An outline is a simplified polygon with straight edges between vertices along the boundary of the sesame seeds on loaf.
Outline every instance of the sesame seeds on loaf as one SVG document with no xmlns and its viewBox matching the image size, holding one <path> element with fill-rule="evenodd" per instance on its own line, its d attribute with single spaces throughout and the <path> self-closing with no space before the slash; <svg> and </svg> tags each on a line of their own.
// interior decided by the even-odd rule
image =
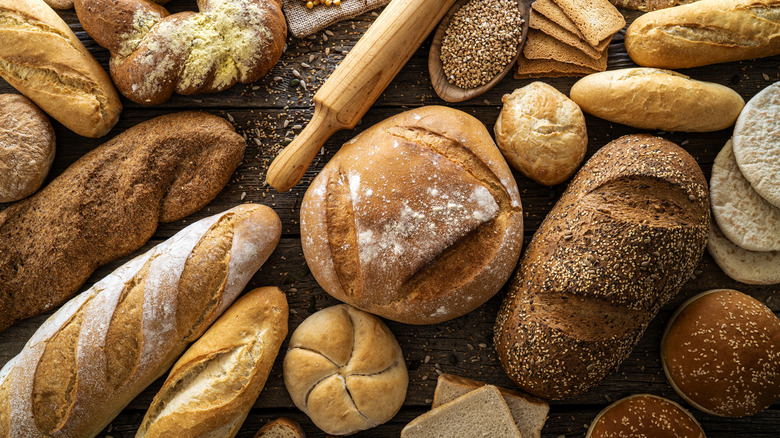
<svg viewBox="0 0 780 438">
<path fill-rule="evenodd" d="M 709 226 L 709 200 L 706 181 L 696 161 L 680 147 L 660 138 L 644 135 L 632 135 L 620 138 L 603 147 L 586 163 L 541 225 L 528 247 L 499 313 L 495 328 L 495 340 L 499 358 L 507 374 L 525 391 L 544 398 L 560 399 L 576 396 L 597 384 L 627 357 L 660 307 L 678 292 L 693 271 L 703 252 Z"/>
</svg>

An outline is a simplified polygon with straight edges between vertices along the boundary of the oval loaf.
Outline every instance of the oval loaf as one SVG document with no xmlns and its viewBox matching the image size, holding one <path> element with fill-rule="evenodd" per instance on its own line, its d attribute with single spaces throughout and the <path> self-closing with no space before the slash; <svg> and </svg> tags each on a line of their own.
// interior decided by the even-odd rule
<svg viewBox="0 0 780 438">
<path fill-rule="evenodd" d="M 597 384 L 627 357 L 661 306 L 679 291 L 701 258 L 708 234 L 709 202 L 706 180 L 695 160 L 681 148 L 666 140 L 646 135 L 633 135 L 619 138 L 599 150 L 583 167 L 544 221 L 528 246 L 510 290 L 503 303 L 495 327 L 495 341 L 499 358 L 506 372 L 523 390 L 544 398 L 559 399 L 576 396 Z"/>
</svg>

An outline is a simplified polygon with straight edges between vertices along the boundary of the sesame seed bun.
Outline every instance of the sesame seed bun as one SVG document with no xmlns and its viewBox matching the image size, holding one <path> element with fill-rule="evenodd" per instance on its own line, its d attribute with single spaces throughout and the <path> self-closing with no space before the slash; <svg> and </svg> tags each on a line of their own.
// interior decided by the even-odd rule
<svg viewBox="0 0 780 438">
<path fill-rule="evenodd" d="M 598 414 L 591 424 L 585 438 L 630 438 L 640 437 L 663 438 L 704 438 L 705 434 L 696 420 L 692 415 L 678 404 L 664 398 L 648 394 L 637 394 L 617 401 L 607 407 Z"/>
<path fill-rule="evenodd" d="M 678 394 L 696 408 L 708 414 L 730 417 L 741 417 L 755 414 L 767 408 L 780 397 L 780 387 L 777 383 L 780 378 L 780 321 L 766 305 L 745 294 L 731 289 L 717 289 L 701 293 L 687 300 L 673 315 L 663 335 L 661 346 L 661 362 L 668 380 Z"/>
</svg>

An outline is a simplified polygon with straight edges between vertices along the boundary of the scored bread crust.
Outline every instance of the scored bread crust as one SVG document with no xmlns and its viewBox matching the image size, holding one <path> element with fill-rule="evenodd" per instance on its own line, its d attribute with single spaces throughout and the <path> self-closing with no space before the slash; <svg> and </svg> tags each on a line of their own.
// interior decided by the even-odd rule
<svg viewBox="0 0 780 438">
<path fill-rule="evenodd" d="M 413 324 L 431 324 L 454 318 L 475 309 L 496 293 L 507 280 L 519 256 L 522 242 L 522 210 L 518 189 L 508 166 L 483 124 L 472 116 L 450 108 L 431 106 L 405 112 L 371 127 L 344 145 L 311 184 L 301 204 L 301 230 L 303 251 L 309 267 L 320 285 L 332 296 L 351 305 L 393 320 Z"/>
<path fill-rule="evenodd" d="M 49 437 L 94 437 L 136 396 L 169 368 L 190 342 L 198 338 L 215 319 L 231 304 L 274 249 L 281 235 L 281 222 L 271 208 L 260 205 L 246 204 L 194 223 L 164 242 L 128 262 L 67 303 L 42 324 L 18 355 L 9 361 L 0 372 L 0 412 L 7 412 L 7 417 L 0 416 L 0 436 Z"/>
<path fill-rule="evenodd" d="M 263 388 L 287 332 L 288 305 L 284 293 L 276 287 L 266 287 L 252 290 L 237 300 L 184 354 L 174 365 L 162 387 L 153 400 L 136 434 L 137 438 L 165 437 L 194 438 L 212 435 L 226 438 L 235 436 Z"/>
<path fill-rule="evenodd" d="M 242 158 L 247 143 L 225 119 L 205 113 L 185 112 L 161 116 L 136 125 L 87 153 L 35 195 L 12 205 L 0 213 L 0 304 L 0 331 L 20 320 L 54 308 L 72 296 L 97 267 L 127 255 L 140 248 L 153 234 L 159 222 L 170 222 L 194 213 L 214 198 L 225 185 Z"/>
<path fill-rule="evenodd" d="M 690 276 L 702 255 L 707 238 L 709 219 L 709 200 L 706 182 L 697 162 L 685 151 L 669 141 L 646 135 L 632 135 L 620 138 L 603 147 L 586 163 L 544 221 L 530 243 L 496 321 L 495 338 L 499 359 L 508 375 L 525 391 L 544 398 L 561 399 L 575 396 L 597 384 L 627 357 L 661 306 L 677 293 Z"/>
</svg>

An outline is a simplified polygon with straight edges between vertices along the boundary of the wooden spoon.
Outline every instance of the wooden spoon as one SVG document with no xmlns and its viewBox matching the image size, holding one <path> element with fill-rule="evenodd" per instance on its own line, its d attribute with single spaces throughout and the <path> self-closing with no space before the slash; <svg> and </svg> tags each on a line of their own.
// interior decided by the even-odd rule
<svg viewBox="0 0 780 438">
<path fill-rule="evenodd" d="M 492 88 L 499 82 L 512 70 L 525 43 L 528 30 L 528 24 L 530 17 L 530 0 L 517 0 L 519 11 L 523 21 L 520 41 L 518 47 L 517 55 L 512 59 L 504 69 L 489 82 L 479 87 L 468 89 L 463 89 L 448 81 L 444 72 L 441 60 L 441 47 L 446 31 L 451 19 L 458 10 L 470 0 L 458 0 L 444 16 L 434 36 L 429 55 L 428 62 L 429 70 L 433 87 L 439 97 L 448 102 L 461 102 L 479 96 Z"/>
</svg>

